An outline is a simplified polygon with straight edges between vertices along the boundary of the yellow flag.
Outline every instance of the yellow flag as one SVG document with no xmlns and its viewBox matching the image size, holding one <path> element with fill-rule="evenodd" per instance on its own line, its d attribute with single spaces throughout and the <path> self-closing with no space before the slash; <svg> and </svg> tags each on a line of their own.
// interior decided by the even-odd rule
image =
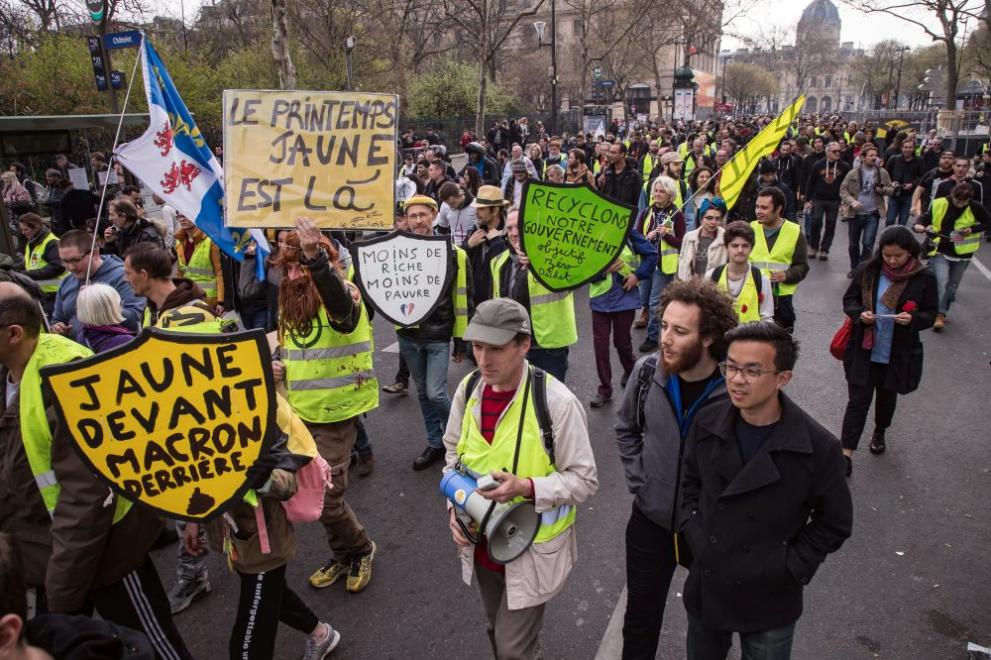
<svg viewBox="0 0 991 660">
<path fill-rule="evenodd" d="M 744 186 L 760 159 L 770 155 L 778 145 L 790 125 L 798 115 L 805 103 L 805 96 L 803 95 L 756 135 L 753 139 L 728 162 L 722 171 L 719 186 L 721 196 L 729 209 L 733 208 Z"/>
</svg>

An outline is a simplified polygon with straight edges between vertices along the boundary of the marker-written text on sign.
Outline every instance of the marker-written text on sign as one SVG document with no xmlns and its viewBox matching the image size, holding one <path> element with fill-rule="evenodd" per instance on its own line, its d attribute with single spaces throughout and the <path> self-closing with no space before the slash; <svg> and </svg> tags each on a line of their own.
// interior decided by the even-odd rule
<svg viewBox="0 0 991 660">
<path fill-rule="evenodd" d="M 362 93 L 242 90 L 225 90 L 224 99 L 225 188 L 227 195 L 226 219 L 231 226 L 290 227 L 298 216 L 309 215 L 322 227 L 363 228 L 386 228 L 392 225 L 398 99 L 393 95 Z"/>
</svg>

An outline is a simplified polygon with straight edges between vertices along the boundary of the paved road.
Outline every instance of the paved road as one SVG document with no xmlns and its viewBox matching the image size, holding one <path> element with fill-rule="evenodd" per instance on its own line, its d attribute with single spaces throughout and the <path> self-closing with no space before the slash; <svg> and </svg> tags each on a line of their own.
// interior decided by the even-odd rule
<svg viewBox="0 0 991 660">
<path fill-rule="evenodd" d="M 851 484 L 856 508 L 854 535 L 837 554 L 830 556 L 806 592 L 806 610 L 798 629 L 795 657 L 844 660 L 859 658 L 925 659 L 962 658 L 967 640 L 991 645 L 991 569 L 988 564 L 991 518 L 987 497 L 991 459 L 988 454 L 991 326 L 991 276 L 972 266 L 967 272 L 944 334 L 925 334 L 926 360 L 921 391 L 900 399 L 895 425 L 888 433 L 889 452 L 880 458 L 859 452 Z M 373 660 L 448 657 L 490 657 L 478 593 L 463 585 L 447 526 L 444 503 L 437 491 L 440 470 L 413 473 L 410 462 L 425 444 L 416 398 L 383 396 L 381 407 L 366 420 L 378 463 L 374 476 L 354 481 L 348 499 L 380 548 L 371 585 L 360 595 L 348 595 L 341 584 L 320 592 L 306 586 L 306 576 L 328 557 L 322 529 L 316 524 L 298 530 L 299 552 L 288 573 L 292 585 L 317 612 L 342 630 L 343 642 L 334 657 Z M 566 588 L 551 604 L 545 617 L 543 642 L 546 659 L 618 658 L 618 620 L 610 624 L 624 589 L 624 531 L 631 504 L 611 434 L 611 408 L 587 412 L 601 483 L 599 494 L 581 507 L 579 518 L 579 561 Z M 845 233 L 841 224 L 830 263 L 817 263 L 797 294 L 798 335 L 804 346 L 789 393 L 829 429 L 838 433 L 846 394 L 841 365 L 828 354 L 828 341 L 842 320 L 840 298 L 846 285 Z M 237 581 L 215 555 L 209 560 L 214 592 L 176 619 L 198 658 L 224 658 L 235 606 Z M 576 305 L 583 340 L 573 349 L 568 385 L 587 403 L 596 388 L 587 303 L 583 293 Z M 684 657 L 685 615 L 679 596 L 685 573 L 678 573 L 669 598 L 659 658 Z M 302 635 L 283 627 L 277 659 L 296 658 L 302 650 Z M 389 382 L 398 360 L 395 353 L 379 352 L 375 365 L 383 382 Z M 166 583 L 174 573 L 171 549 L 155 555 Z M 387 324 L 376 322 L 376 343 L 384 348 L 395 340 Z M 453 364 L 449 378 L 452 390 L 468 367 Z M 991 248 L 984 244 L 978 257 L 991 266 Z"/>
</svg>

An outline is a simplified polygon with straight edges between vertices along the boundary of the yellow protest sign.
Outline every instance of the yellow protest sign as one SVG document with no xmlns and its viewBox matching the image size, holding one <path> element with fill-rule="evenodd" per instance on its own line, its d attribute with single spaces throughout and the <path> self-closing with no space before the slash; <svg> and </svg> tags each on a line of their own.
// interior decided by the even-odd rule
<svg viewBox="0 0 991 660">
<path fill-rule="evenodd" d="M 359 229 L 387 229 L 393 227 L 395 174 L 397 169 L 398 96 L 363 92 L 251 90 L 227 90 L 223 91 L 225 220 L 229 227 L 290 228 L 300 216 L 311 217 L 322 228 Z"/>
<path fill-rule="evenodd" d="M 217 516 L 247 492 L 246 471 L 278 434 L 271 356 L 262 330 L 222 335 L 172 334 L 150 327 L 138 338 L 123 347 L 90 358 L 43 369 L 42 374 L 52 390 L 60 423 L 66 426 L 80 455 L 93 471 L 121 496 L 149 507 L 167 517 L 201 522 Z"/>
</svg>

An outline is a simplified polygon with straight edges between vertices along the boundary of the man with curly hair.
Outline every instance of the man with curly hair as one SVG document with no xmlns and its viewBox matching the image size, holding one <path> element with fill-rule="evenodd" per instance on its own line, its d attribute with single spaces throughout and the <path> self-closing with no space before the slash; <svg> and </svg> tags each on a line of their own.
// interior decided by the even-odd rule
<svg viewBox="0 0 991 660">
<path fill-rule="evenodd" d="M 635 498 L 626 533 L 626 562 L 628 598 L 623 629 L 623 660 L 655 658 L 668 590 L 677 564 L 690 564 L 687 548 L 677 534 L 682 459 L 686 450 L 686 441 L 696 419 L 704 418 L 710 408 L 727 400 L 726 385 L 717 365 L 725 353 L 724 334 L 738 324 L 733 302 L 710 281 L 697 278 L 675 282 L 665 287 L 658 312 L 661 320 L 660 352 L 641 358 L 632 372 L 618 416 L 617 441 L 628 485 Z"/>
</svg>

